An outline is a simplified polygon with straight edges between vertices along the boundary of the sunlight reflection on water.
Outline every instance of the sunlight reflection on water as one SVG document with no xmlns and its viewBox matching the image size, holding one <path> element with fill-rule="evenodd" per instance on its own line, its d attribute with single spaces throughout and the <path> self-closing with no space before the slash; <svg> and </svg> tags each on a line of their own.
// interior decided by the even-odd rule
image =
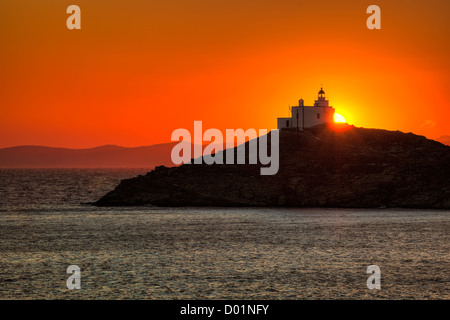
<svg viewBox="0 0 450 320">
<path fill-rule="evenodd" d="M 378 298 L 406 299 L 449 298 L 449 249 L 448 233 L 450 225 L 449 211 L 417 210 L 283 209 L 269 208 L 96 208 L 79 204 L 93 201 L 116 185 L 120 179 L 144 174 L 146 170 L 45 170 L 18 170 L 13 173 L 3 170 L 1 174 L 0 191 L 3 196 L 0 203 L 0 284 L 0 298 L 69 299 L 330 299 L 349 298 L 353 299 Z M 373 264 L 380 266 L 382 274 L 382 290 L 371 291 L 366 288 L 366 268 Z M 68 290 L 65 285 L 67 277 L 66 268 L 72 264 L 80 265 L 82 278 L 82 290 Z"/>
</svg>

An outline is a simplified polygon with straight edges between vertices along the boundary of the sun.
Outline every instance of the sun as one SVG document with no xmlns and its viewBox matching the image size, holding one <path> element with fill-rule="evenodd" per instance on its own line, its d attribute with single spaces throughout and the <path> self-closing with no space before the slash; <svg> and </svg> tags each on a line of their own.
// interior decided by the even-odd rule
<svg viewBox="0 0 450 320">
<path fill-rule="evenodd" d="M 335 113 L 334 116 L 334 122 L 337 123 L 346 123 L 346 122 L 345 118 L 341 115 L 337 113 Z"/>
</svg>

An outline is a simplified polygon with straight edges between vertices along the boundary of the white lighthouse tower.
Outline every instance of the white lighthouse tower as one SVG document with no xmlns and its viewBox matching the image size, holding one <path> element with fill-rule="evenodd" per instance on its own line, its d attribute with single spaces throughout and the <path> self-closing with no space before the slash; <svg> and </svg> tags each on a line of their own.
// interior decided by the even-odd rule
<svg viewBox="0 0 450 320">
<path fill-rule="evenodd" d="M 315 100 L 314 106 L 305 106 L 303 98 L 299 100 L 299 105 L 291 108 L 291 118 L 277 118 L 277 125 L 278 129 L 289 128 L 297 128 L 302 129 L 315 126 L 320 124 L 327 123 L 332 123 L 334 120 L 335 109 L 331 106 L 329 106 L 329 100 L 326 100 L 325 95 L 323 88 L 321 88 L 318 94 L 318 98 L 319 99 Z"/>
</svg>

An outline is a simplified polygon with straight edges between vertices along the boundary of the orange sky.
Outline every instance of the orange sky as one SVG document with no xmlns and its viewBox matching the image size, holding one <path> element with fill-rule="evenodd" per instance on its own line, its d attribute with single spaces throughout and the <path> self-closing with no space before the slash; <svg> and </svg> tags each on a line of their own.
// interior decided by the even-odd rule
<svg viewBox="0 0 450 320">
<path fill-rule="evenodd" d="M 412 132 L 434 138 L 450 134 L 450 49 L 450 0 L 370 0 L 337 1 L 265 0 L 167 0 L 162 1 L 122 0 L 57 1 L 53 0 L 1 0 L 0 5 L 0 147 L 28 144 L 80 148 L 108 144 L 139 146 L 170 141 L 171 132 L 178 128 L 193 129 L 193 120 L 203 120 L 203 128 L 256 128 L 276 129 L 276 117 L 288 116 L 288 105 L 295 105 L 301 96 L 311 106 L 322 83 L 331 105 L 351 123 L 360 126 Z M 73 3 L 79 5 L 82 12 L 82 30 L 66 29 L 66 8 Z M 380 5 L 382 30 L 366 29 L 366 8 L 372 4 Z"/>
</svg>

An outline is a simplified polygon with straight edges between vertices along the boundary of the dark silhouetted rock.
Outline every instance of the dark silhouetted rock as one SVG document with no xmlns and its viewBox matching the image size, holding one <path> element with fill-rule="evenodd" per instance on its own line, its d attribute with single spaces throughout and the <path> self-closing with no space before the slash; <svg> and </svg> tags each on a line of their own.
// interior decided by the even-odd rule
<svg viewBox="0 0 450 320">
<path fill-rule="evenodd" d="M 450 147 L 414 134 L 383 130 L 358 128 L 346 126 L 337 131 L 325 126 L 320 126 L 300 131 L 297 136 L 296 130 L 287 129 L 280 132 L 280 165 L 278 173 L 272 176 L 260 176 L 260 165 L 224 165 L 188 164 L 172 168 L 158 167 L 147 175 L 121 181 L 119 186 L 94 203 L 98 206 L 122 206 L 145 205 L 170 206 L 272 206 L 315 207 L 345 207 L 364 208 L 374 207 L 443 208 L 450 209 Z"/>
</svg>

